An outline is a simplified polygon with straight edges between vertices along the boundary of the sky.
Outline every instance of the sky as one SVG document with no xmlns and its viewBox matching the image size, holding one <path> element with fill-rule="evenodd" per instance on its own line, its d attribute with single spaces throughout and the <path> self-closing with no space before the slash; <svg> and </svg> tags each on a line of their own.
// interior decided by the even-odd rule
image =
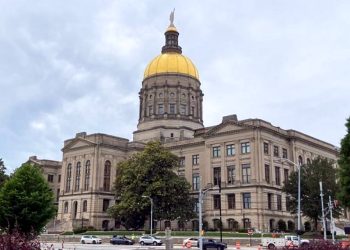
<svg viewBox="0 0 350 250">
<path fill-rule="evenodd" d="M 204 126 L 218 125 L 224 115 L 237 114 L 238 119 L 260 118 L 284 129 L 294 129 L 337 146 L 346 133 L 345 123 L 350 114 L 350 1 L 294 0 L 247 0 L 233 1 L 195 0 L 191 1 L 131 0 L 120 1 L 98 0 L 40 0 L 34 1 L 0 0 L 0 155 L 9 173 L 34 155 L 41 159 L 61 160 L 64 140 L 72 138 L 79 132 L 110 134 L 132 140 L 132 133 L 137 127 L 139 102 L 138 95 L 146 65 L 159 54 L 164 43 L 164 33 L 169 24 L 169 14 L 175 8 L 175 25 L 180 33 L 179 42 L 184 54 L 192 60 L 198 69 L 203 93 Z"/>
</svg>

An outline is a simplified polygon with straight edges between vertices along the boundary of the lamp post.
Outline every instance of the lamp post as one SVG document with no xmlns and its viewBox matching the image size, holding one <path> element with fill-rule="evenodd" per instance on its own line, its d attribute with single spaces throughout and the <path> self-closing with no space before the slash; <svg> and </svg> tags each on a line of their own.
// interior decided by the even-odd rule
<svg viewBox="0 0 350 250">
<path fill-rule="evenodd" d="M 202 205 L 204 196 L 206 192 L 212 189 L 213 188 L 208 188 L 204 190 L 202 190 L 201 185 L 201 176 L 199 179 L 199 192 L 198 201 L 199 219 L 199 249 L 202 250 L 203 250 L 202 232 Z"/>
<path fill-rule="evenodd" d="M 297 226 L 298 234 L 297 232 L 298 238 L 298 246 L 300 246 L 300 239 L 301 221 L 301 207 L 300 209 L 301 203 L 301 179 L 300 174 L 301 176 L 301 170 L 300 172 L 301 167 L 300 163 L 298 164 L 286 158 L 281 158 L 282 164 L 284 160 L 285 161 L 297 167 L 298 173 L 298 200 L 297 215 L 298 217 L 297 222 Z"/>
<path fill-rule="evenodd" d="M 150 218 L 150 234 L 152 237 L 153 222 L 153 199 L 149 196 L 143 195 L 142 197 L 146 198 L 150 198 L 149 199 L 151 203 L 151 207 Z"/>
</svg>

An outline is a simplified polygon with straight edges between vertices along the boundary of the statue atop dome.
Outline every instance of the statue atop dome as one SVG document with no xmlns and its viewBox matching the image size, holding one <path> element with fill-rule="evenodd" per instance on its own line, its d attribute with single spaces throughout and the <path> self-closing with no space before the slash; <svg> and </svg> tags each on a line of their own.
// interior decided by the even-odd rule
<svg viewBox="0 0 350 250">
<path fill-rule="evenodd" d="M 174 17 L 175 7 L 172 12 L 170 14 L 170 19 L 169 17 L 170 21 L 170 25 L 169 26 L 173 27 L 174 25 Z"/>
</svg>

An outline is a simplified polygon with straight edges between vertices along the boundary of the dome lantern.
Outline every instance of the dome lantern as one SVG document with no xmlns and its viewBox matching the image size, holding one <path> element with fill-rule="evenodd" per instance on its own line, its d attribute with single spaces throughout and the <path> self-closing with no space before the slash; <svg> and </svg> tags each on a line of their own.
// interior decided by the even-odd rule
<svg viewBox="0 0 350 250">
<path fill-rule="evenodd" d="M 170 24 L 165 33 L 165 44 L 162 48 L 162 53 L 173 52 L 181 54 L 182 53 L 182 49 L 178 44 L 178 38 L 179 34 L 173 22 L 174 22 L 174 13 L 175 9 L 171 12 L 170 17 Z"/>
</svg>

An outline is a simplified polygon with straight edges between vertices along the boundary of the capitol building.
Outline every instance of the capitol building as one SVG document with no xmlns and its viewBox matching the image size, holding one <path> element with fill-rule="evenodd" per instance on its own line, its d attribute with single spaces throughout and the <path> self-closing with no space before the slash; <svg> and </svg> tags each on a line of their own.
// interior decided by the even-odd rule
<svg viewBox="0 0 350 250">
<path fill-rule="evenodd" d="M 210 187 L 203 202 L 203 219 L 209 228 L 216 229 L 220 227 L 219 212 L 221 206 L 222 225 L 224 230 L 234 230 L 251 227 L 266 231 L 277 229 L 282 220 L 287 226 L 288 230 L 295 230 L 296 216 L 290 213 L 286 205 L 288 198 L 282 191 L 283 184 L 292 171 L 296 171 L 296 165 L 306 163 L 319 156 L 333 160 L 337 160 L 337 149 L 333 145 L 292 129 L 283 129 L 261 119 L 250 119 L 240 120 L 238 115 L 232 114 L 222 117 L 221 123 L 214 126 L 205 127 L 203 123 L 203 102 L 204 94 L 201 89 L 200 74 L 194 63 L 182 53 L 182 48 L 179 44 L 179 33 L 172 21 L 165 32 L 165 42 L 160 54 L 150 61 L 145 70 L 139 93 L 139 109 L 137 129 L 133 133 L 133 141 L 113 135 L 99 133 L 91 134 L 80 132 L 73 137 L 64 141 L 62 162 L 43 160 L 32 157 L 28 160 L 41 165 L 56 196 L 58 208 L 57 216 L 52 226 L 57 231 L 65 231 L 90 226 L 100 230 L 122 229 L 120 223 L 107 215 L 107 209 L 115 203 L 115 196 L 112 190 L 118 162 L 125 160 L 134 153 L 142 150 L 148 141 L 160 140 L 164 146 L 180 158 L 180 167 L 176 170 L 179 175 L 185 177 L 191 185 L 193 197 L 198 197 L 199 188 Z M 184 224 L 176 221 L 163 221 L 157 224 L 158 229 L 168 227 L 174 230 L 198 230 L 198 218 L 194 218 Z"/>
</svg>

